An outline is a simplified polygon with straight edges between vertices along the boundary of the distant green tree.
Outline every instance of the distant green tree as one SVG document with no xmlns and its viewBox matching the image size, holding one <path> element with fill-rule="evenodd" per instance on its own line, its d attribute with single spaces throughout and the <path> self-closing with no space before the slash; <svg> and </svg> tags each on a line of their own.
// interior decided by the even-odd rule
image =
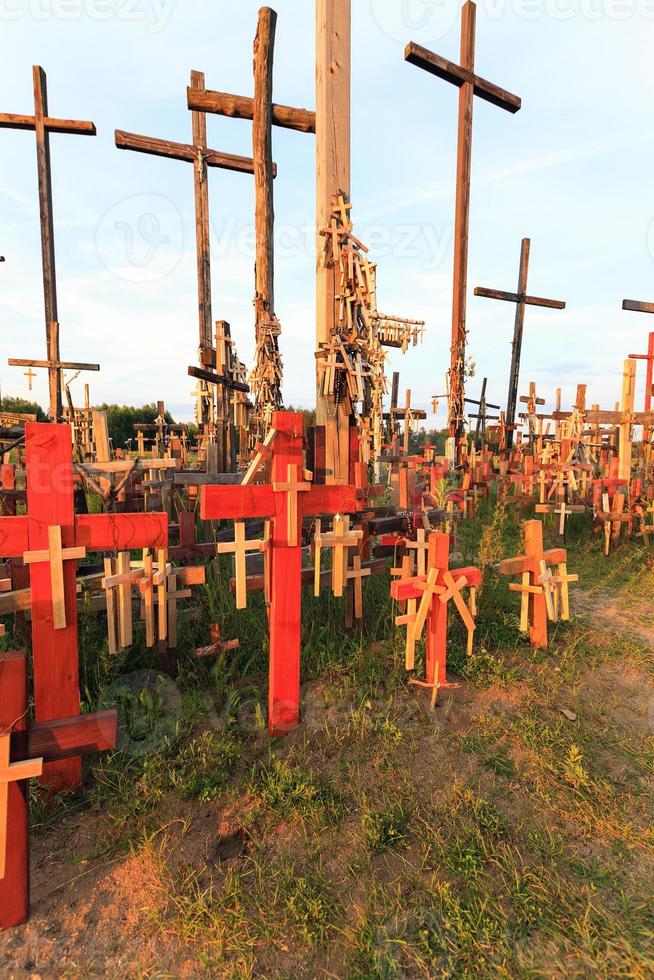
<svg viewBox="0 0 654 980">
<path fill-rule="evenodd" d="M 47 421 L 47 417 L 40 405 L 22 398 L 14 396 L 6 396 L 2 398 L 2 410 L 11 413 L 37 414 L 37 421 Z"/>
<path fill-rule="evenodd" d="M 128 439 L 136 440 L 135 424 L 151 424 L 155 422 L 158 414 L 156 404 L 152 403 L 139 407 L 104 404 L 97 406 L 98 410 L 106 412 L 109 437 L 111 438 L 114 448 L 126 448 Z M 166 411 L 165 416 L 167 423 L 173 424 L 174 420 L 171 414 Z"/>
<path fill-rule="evenodd" d="M 316 414 L 315 409 L 307 409 L 291 406 L 286 407 L 284 411 L 300 413 L 303 418 L 305 432 L 310 428 L 315 427 L 316 421 Z"/>
<path fill-rule="evenodd" d="M 448 429 L 436 430 L 434 429 L 427 431 L 412 432 L 410 436 L 409 445 L 410 454 L 414 454 L 425 445 L 426 438 L 428 438 L 431 446 L 436 448 L 436 455 L 445 455 L 445 444 L 449 434 Z"/>
</svg>

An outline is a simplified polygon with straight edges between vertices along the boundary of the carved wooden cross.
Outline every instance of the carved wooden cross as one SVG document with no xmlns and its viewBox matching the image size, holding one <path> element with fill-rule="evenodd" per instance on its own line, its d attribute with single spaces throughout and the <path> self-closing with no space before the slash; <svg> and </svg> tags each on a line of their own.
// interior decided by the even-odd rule
<svg viewBox="0 0 654 980">
<path fill-rule="evenodd" d="M 80 709 L 76 585 L 76 568 L 74 559 L 65 560 L 68 549 L 78 549 L 77 553 L 125 551 L 150 546 L 167 548 L 167 518 L 165 514 L 105 514 L 75 515 L 74 510 L 74 482 L 70 425 L 50 423 L 26 423 L 25 430 L 27 473 L 27 515 L 0 517 L 0 558 L 21 558 L 27 553 L 41 553 L 30 564 L 34 690 L 36 721 L 43 722 L 78 714 Z M 78 758 L 45 766 L 44 777 L 55 791 L 77 788 L 81 781 L 81 768 Z"/>
<path fill-rule="evenodd" d="M 9 365 L 47 368 L 49 381 L 49 412 L 51 421 L 58 421 L 62 413 L 61 376 L 63 369 L 84 370 L 99 370 L 99 365 L 79 364 L 65 364 L 61 362 L 60 352 L 57 293 L 49 136 L 53 133 L 95 136 L 97 130 L 92 122 L 52 118 L 48 113 L 46 74 L 41 67 L 33 65 L 34 115 L 0 114 L 0 128 L 11 128 L 34 131 L 36 138 L 37 166 L 40 218 L 42 262 L 45 312 L 47 361 L 37 361 L 10 358 Z"/>
<path fill-rule="evenodd" d="M 454 254 L 454 275 L 449 411 L 450 436 L 460 438 L 463 428 L 464 406 L 464 377 L 466 354 L 466 310 L 472 150 L 473 106 L 475 95 L 511 113 L 515 113 L 522 107 L 520 98 L 479 77 L 475 72 L 476 3 L 467 0 L 462 9 L 461 34 L 461 64 L 457 65 L 412 42 L 406 46 L 405 60 L 459 87 L 458 158 L 457 167 Z"/>
<path fill-rule="evenodd" d="M 563 310 L 567 307 L 565 302 L 531 296 L 527 294 L 531 240 L 526 238 L 522 240 L 518 284 L 518 288 L 516 293 L 478 287 L 474 291 L 475 296 L 484 297 L 516 304 L 516 313 L 512 346 L 512 354 L 506 415 L 507 437 L 507 445 L 510 449 L 513 444 L 513 428 L 515 424 L 519 383 L 520 364 L 526 306 Z"/>
</svg>

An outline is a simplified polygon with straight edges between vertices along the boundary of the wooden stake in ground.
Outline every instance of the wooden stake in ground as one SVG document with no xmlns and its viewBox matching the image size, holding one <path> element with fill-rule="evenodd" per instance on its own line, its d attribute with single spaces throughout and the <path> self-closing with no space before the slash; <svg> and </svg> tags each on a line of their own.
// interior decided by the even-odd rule
<svg viewBox="0 0 654 980">
<path fill-rule="evenodd" d="M 522 240 L 521 249 L 518 289 L 516 293 L 504 292 L 499 290 L 477 287 L 474 292 L 475 296 L 516 303 L 516 311 L 512 349 L 512 355 L 506 416 L 507 436 L 507 447 L 512 448 L 518 394 L 520 363 L 526 305 L 561 310 L 566 308 L 566 302 L 535 297 L 527 295 L 530 249 L 531 240 L 527 238 Z"/>
<path fill-rule="evenodd" d="M 410 41 L 405 50 L 405 60 L 444 80 L 456 85 L 459 89 L 458 151 L 454 251 L 454 281 L 453 294 L 449 413 L 450 436 L 459 439 L 463 431 L 464 409 L 464 381 L 467 336 L 466 321 L 467 284 L 473 118 L 474 95 L 514 114 L 522 107 L 520 98 L 475 75 L 475 51 L 476 5 L 472 0 L 467 0 L 462 9 L 461 34 L 461 64 L 457 65 Z"/>
<path fill-rule="evenodd" d="M 337 267 L 324 261 L 322 233 L 330 224 L 334 203 L 340 196 L 349 202 L 350 190 L 350 99 L 351 77 L 351 0 L 316 0 L 316 215 L 317 225 L 316 352 L 332 342 L 337 326 Z M 326 395 L 317 372 L 316 383 L 316 426 L 324 428 L 325 482 L 339 484 L 347 483 L 349 460 L 349 416 L 345 399 L 338 399 L 336 394 Z"/>
<path fill-rule="evenodd" d="M 61 382 L 61 373 L 63 369 L 82 370 L 100 370 L 98 365 L 61 364 L 60 352 L 55 256 L 54 229 L 49 137 L 53 133 L 95 136 L 97 130 L 92 122 L 52 118 L 48 113 L 46 74 L 40 66 L 33 66 L 34 116 L 0 113 L 0 128 L 11 128 L 35 131 L 36 136 L 37 166 L 46 333 L 47 361 L 11 360 L 10 364 L 29 367 L 47 367 L 49 384 L 49 414 L 52 422 L 58 421 L 62 413 Z"/>
<path fill-rule="evenodd" d="M 654 332 L 650 332 L 648 336 L 648 353 L 643 355 L 635 354 L 629 354 L 630 359 L 647 361 L 645 389 L 644 412 L 650 413 L 652 402 L 654 375 Z M 654 303 L 624 300 L 622 310 L 654 314 Z M 652 425 L 648 422 L 643 425 L 643 442 L 650 442 L 652 434 Z"/>
</svg>

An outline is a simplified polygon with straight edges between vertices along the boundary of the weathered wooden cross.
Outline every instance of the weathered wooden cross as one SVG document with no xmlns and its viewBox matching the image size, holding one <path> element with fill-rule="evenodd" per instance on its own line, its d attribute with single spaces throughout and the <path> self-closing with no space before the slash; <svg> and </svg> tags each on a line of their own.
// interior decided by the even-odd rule
<svg viewBox="0 0 654 980">
<path fill-rule="evenodd" d="M 256 361 L 253 386 L 258 423 L 257 438 L 263 439 L 269 427 L 272 411 L 281 408 L 282 367 L 278 347 L 279 323 L 275 314 L 274 289 L 274 201 L 273 188 L 274 168 L 272 152 L 272 127 L 276 126 L 306 133 L 315 133 L 315 112 L 273 103 L 273 64 L 277 14 L 270 7 L 262 7 L 259 12 L 257 33 L 254 44 L 254 99 L 205 89 L 203 85 L 190 86 L 187 91 L 188 108 L 198 114 L 208 112 L 240 119 L 250 119 L 253 123 L 252 133 L 255 191 L 256 258 L 255 269 Z"/>
<path fill-rule="evenodd" d="M 475 72 L 476 4 L 471 0 L 467 0 L 462 9 L 461 34 L 461 64 L 457 65 L 410 41 L 405 50 L 405 60 L 459 87 L 458 150 L 454 247 L 454 273 L 449 411 L 450 436 L 459 439 L 463 431 L 464 409 L 464 382 L 467 332 L 466 327 L 468 253 L 472 151 L 473 107 L 475 95 L 511 113 L 515 113 L 522 107 L 520 98 L 479 77 Z"/>
<path fill-rule="evenodd" d="M 195 202 L 196 246 L 198 295 L 200 373 L 193 375 L 206 384 L 226 385 L 226 378 L 210 378 L 216 365 L 213 338 L 211 291 L 209 203 L 208 182 L 208 167 L 250 174 L 254 174 L 254 161 L 250 158 L 213 150 L 207 147 L 206 122 L 204 111 L 192 111 L 192 144 L 185 144 L 119 131 L 114 132 L 116 147 L 191 163 L 193 167 Z M 211 397 L 201 399 L 201 415 L 198 421 L 204 425 L 211 420 Z M 191 71 L 191 89 L 204 90 L 204 76 L 202 72 Z"/>
<path fill-rule="evenodd" d="M 470 418 L 476 419 L 475 435 L 473 445 L 477 445 L 481 433 L 481 440 L 482 446 L 486 441 L 486 430 L 488 421 L 499 421 L 499 415 L 488 415 L 488 409 L 493 409 L 499 411 L 501 406 L 488 403 L 486 399 L 487 378 L 483 378 L 481 392 L 479 401 L 465 397 L 465 403 L 478 406 L 478 411 L 474 414 L 470 414 Z"/>
<path fill-rule="evenodd" d="M 474 291 L 475 296 L 516 303 L 516 313 L 512 346 L 512 354 L 506 415 L 507 437 L 507 445 L 510 449 L 513 444 L 513 428 L 516 414 L 523 333 L 526 306 L 534 306 L 561 310 L 566 308 L 566 302 L 530 296 L 527 293 L 531 239 L 526 238 L 522 240 L 518 284 L 518 288 L 516 293 L 478 287 Z"/>
<path fill-rule="evenodd" d="M 97 130 L 92 122 L 53 118 L 48 113 L 46 74 L 41 67 L 33 65 L 34 115 L 0 113 L 0 127 L 34 131 L 36 139 L 38 188 L 39 198 L 42 262 L 45 313 L 47 360 L 10 359 L 8 363 L 12 366 L 46 368 L 48 372 L 49 388 L 49 414 L 52 422 L 60 420 L 62 409 L 62 371 L 66 369 L 92 371 L 99 371 L 99 365 L 61 362 L 57 298 L 54 231 L 49 136 L 53 133 L 95 136 Z"/>
<path fill-rule="evenodd" d="M 74 481 L 70 425 L 49 423 L 28 423 L 25 428 L 27 471 L 27 515 L 0 518 L 0 557 L 27 559 L 30 570 L 32 621 L 32 645 L 35 712 L 38 723 L 79 714 L 80 707 L 76 586 L 76 559 L 89 552 L 112 552 L 147 547 L 167 548 L 168 528 L 166 514 L 74 514 Z M 76 788 L 81 782 L 80 760 L 72 759 L 44 767 L 44 780 L 53 791 Z"/>
</svg>

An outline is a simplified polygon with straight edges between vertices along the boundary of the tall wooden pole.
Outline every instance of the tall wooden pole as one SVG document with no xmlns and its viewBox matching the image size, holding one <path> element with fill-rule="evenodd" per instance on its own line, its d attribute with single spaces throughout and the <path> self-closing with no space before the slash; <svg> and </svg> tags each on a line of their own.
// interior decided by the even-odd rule
<svg viewBox="0 0 654 980">
<path fill-rule="evenodd" d="M 507 447 L 511 448 L 513 444 L 513 439 L 516 410 L 518 397 L 520 364 L 526 305 L 523 299 L 516 304 L 516 311 L 512 349 L 512 355 L 507 403 L 507 414 L 506 418 L 507 432 Z M 530 249 L 530 239 L 526 238 L 522 240 L 521 247 L 518 288 L 519 297 L 525 297 L 527 288 L 529 267 Z"/>
<path fill-rule="evenodd" d="M 261 303 L 261 313 L 268 319 L 274 317 L 274 212 L 272 134 L 273 66 L 277 13 L 270 8 L 264 6 L 259 12 L 258 28 L 254 44 L 254 100 L 253 123 L 253 147 L 255 195 L 256 253 L 255 282 L 258 315 Z M 257 323 L 257 341 L 259 338 L 259 323 Z"/>
<path fill-rule="evenodd" d="M 466 331 L 470 197 L 474 87 L 472 81 L 467 81 L 460 87 L 459 100 L 456 199 L 454 243 L 454 270 L 450 384 L 450 435 L 459 438 L 463 428 L 464 404 L 464 377 L 467 335 Z M 461 67 L 473 75 L 475 64 L 476 6 L 469 0 L 462 9 L 461 39 Z"/>
<path fill-rule="evenodd" d="M 47 356 L 50 361 L 60 362 L 60 351 L 56 275 L 49 137 L 44 121 L 48 116 L 46 72 L 39 66 L 33 66 L 33 78 L 38 186 L 40 217 L 42 262 L 46 331 Z M 58 421 L 62 412 L 61 381 L 61 369 L 53 366 L 48 366 L 49 397 L 49 415 L 52 422 Z"/>
<path fill-rule="evenodd" d="M 351 90 L 351 0 L 316 0 L 316 116 L 317 266 L 316 299 L 316 349 L 331 341 L 336 325 L 336 287 L 335 270 L 327 266 L 323 257 L 323 240 L 319 231 L 329 226 L 334 198 L 341 193 L 348 199 L 350 194 L 350 112 Z M 349 454 L 349 415 L 343 401 L 323 395 L 318 377 L 316 383 L 316 425 L 324 428 L 325 462 L 325 481 L 329 483 L 346 483 L 348 478 Z"/>
</svg>

